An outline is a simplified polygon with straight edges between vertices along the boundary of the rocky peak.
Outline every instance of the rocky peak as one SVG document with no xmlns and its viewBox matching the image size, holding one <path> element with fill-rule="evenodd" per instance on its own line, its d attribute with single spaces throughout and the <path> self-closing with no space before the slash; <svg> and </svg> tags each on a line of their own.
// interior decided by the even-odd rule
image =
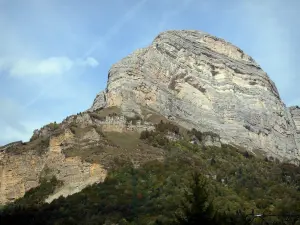
<svg viewBox="0 0 300 225">
<path fill-rule="evenodd" d="M 179 31 L 175 30 L 167 31 L 160 34 L 154 39 L 153 44 L 159 46 L 164 44 L 173 46 L 173 47 L 181 49 L 184 44 L 185 50 L 191 53 L 195 53 L 199 52 L 199 48 L 204 47 L 209 49 L 215 52 L 215 53 L 224 55 L 232 59 L 237 60 L 242 60 L 257 67 L 260 67 L 256 63 L 251 57 L 247 55 L 239 48 L 224 40 L 225 39 L 218 38 L 207 33 L 199 31 L 193 30 L 181 30 Z"/>
<path fill-rule="evenodd" d="M 239 48 L 226 41 L 203 32 L 190 30 L 175 30 L 164 32 L 158 35 L 150 46 L 136 51 L 112 66 L 109 72 L 106 92 L 101 92 L 95 100 L 91 110 L 103 107 L 119 107 L 124 115 L 132 116 L 137 114 L 143 117 L 146 109 L 175 121 L 182 126 L 189 129 L 194 128 L 203 131 L 209 131 L 219 134 L 223 143 L 230 143 L 241 146 L 253 151 L 262 151 L 267 154 L 283 159 L 291 159 L 300 157 L 296 139 L 296 127 L 290 112 L 281 100 L 275 84 L 254 60 Z"/>
</svg>

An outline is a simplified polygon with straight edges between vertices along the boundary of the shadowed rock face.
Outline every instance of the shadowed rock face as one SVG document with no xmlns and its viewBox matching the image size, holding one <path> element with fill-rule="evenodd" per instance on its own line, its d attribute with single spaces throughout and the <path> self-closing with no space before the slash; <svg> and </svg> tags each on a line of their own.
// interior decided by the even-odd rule
<svg viewBox="0 0 300 225">
<path fill-rule="evenodd" d="M 142 109 L 147 108 L 168 118 L 175 120 L 179 124 L 187 128 L 195 128 L 202 131 L 211 131 L 220 135 L 222 143 L 229 143 L 244 147 L 250 150 L 262 150 L 267 154 L 282 159 L 291 159 L 300 158 L 297 142 L 297 129 L 290 112 L 281 100 L 276 87 L 267 75 L 253 59 L 237 47 L 221 39 L 199 31 L 169 31 L 159 34 L 150 46 L 136 51 L 112 66 L 109 72 L 106 91 L 100 93 L 92 106 L 91 111 L 103 107 L 119 106 L 127 117 L 136 114 L 142 115 Z"/>
</svg>

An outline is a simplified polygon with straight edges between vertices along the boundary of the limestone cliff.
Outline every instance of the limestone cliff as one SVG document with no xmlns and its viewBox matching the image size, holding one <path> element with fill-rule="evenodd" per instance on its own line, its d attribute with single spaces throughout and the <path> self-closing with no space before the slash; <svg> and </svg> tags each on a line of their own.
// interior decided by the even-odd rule
<svg viewBox="0 0 300 225">
<path fill-rule="evenodd" d="M 187 128 L 195 128 L 202 131 L 211 131 L 221 135 L 221 142 L 241 146 L 253 151 L 262 151 L 267 155 L 271 155 L 281 159 L 291 159 L 300 158 L 296 126 L 289 111 L 281 100 L 275 85 L 255 61 L 240 49 L 224 40 L 199 31 L 188 31 L 169 31 L 159 34 L 150 46 L 136 51 L 111 67 L 108 76 L 108 81 L 106 90 L 98 95 L 90 111 L 96 110 L 100 108 L 116 106 L 121 108 L 122 113 L 128 116 L 140 115 L 145 117 L 145 110 L 157 113 L 166 117 Z"/>
<path fill-rule="evenodd" d="M 296 127 L 296 133 L 295 138 L 298 149 L 300 149 L 300 107 L 296 106 L 292 106 L 294 107 L 289 107 L 289 109 L 291 113 L 293 119 Z"/>
<path fill-rule="evenodd" d="M 27 144 L 26 151 L 22 151 L 22 147 L 10 146 L 10 148 L 5 149 L 1 149 L 0 156 L 0 205 L 23 196 L 25 192 L 34 187 L 38 186 L 41 178 L 56 176 L 56 178 L 67 184 L 70 190 L 60 194 L 63 195 L 67 195 L 79 191 L 86 186 L 93 183 L 103 181 L 106 175 L 106 171 L 100 164 L 84 162 L 78 157 L 66 157 L 62 152 L 62 146 L 70 144 L 74 141 L 74 135 L 67 129 L 63 134 L 50 138 L 48 150 L 43 154 L 38 154 L 37 151 L 30 150 L 30 148 L 46 148 L 46 146 L 36 146 L 32 143 Z M 63 186 L 60 191 L 64 190 L 66 186 Z"/>
</svg>

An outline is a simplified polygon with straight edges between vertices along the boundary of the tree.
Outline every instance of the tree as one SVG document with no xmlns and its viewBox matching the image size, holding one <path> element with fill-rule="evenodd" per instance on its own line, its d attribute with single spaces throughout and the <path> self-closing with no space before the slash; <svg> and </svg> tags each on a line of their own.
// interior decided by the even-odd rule
<svg viewBox="0 0 300 225">
<path fill-rule="evenodd" d="M 192 225 L 204 224 L 208 225 L 211 224 L 215 224 L 214 219 L 215 221 L 213 205 L 209 200 L 209 197 L 207 189 L 207 183 L 206 179 L 197 172 L 192 173 L 192 181 L 188 190 L 185 191 L 184 199 L 181 204 L 181 213 L 175 215 L 176 220 L 176 224 L 181 225 L 186 225 L 184 224 Z"/>
<path fill-rule="evenodd" d="M 140 139 L 148 139 L 150 135 L 150 132 L 147 130 L 143 131 L 142 131 L 140 135 Z"/>
</svg>

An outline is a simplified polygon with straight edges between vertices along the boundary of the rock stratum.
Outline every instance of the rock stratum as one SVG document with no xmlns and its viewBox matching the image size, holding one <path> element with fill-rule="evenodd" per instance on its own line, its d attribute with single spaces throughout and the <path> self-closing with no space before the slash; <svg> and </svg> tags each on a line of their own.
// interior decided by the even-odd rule
<svg viewBox="0 0 300 225">
<path fill-rule="evenodd" d="M 115 164 L 125 160 L 130 161 L 136 165 L 152 159 L 162 160 L 167 152 L 152 146 L 148 146 L 139 139 L 140 131 L 156 129 L 154 124 L 162 120 L 169 121 L 187 129 L 194 128 L 209 135 L 205 136 L 201 143 L 197 140 L 191 141 L 194 143 L 219 146 L 223 143 L 240 147 L 259 155 L 276 158 L 294 163 L 299 163 L 300 155 L 300 107 L 287 108 L 281 99 L 275 85 L 255 61 L 240 49 L 224 40 L 202 32 L 184 30 L 186 31 L 167 31 L 158 35 L 150 46 L 136 51 L 112 66 L 108 75 L 107 88 L 97 95 L 91 108 L 80 114 L 69 116 L 59 124 L 51 123 L 35 131 L 30 141 L 26 143 L 16 142 L 0 147 L 0 204 L 5 204 L 23 196 L 26 191 L 39 185 L 41 178 L 55 176 L 65 184 L 45 200 L 49 202 L 58 197 L 72 194 L 81 190 L 88 185 L 104 180 L 109 169 L 113 168 Z M 177 139 L 176 135 L 169 134 L 168 139 Z"/>
<path fill-rule="evenodd" d="M 106 90 L 98 94 L 90 111 L 113 106 L 119 107 L 125 115 L 132 116 L 136 114 L 146 117 L 145 109 L 155 112 L 187 128 L 194 128 L 219 134 L 223 143 L 231 144 L 243 147 L 254 152 L 262 152 L 267 155 L 285 159 L 292 160 L 300 158 L 299 123 L 299 114 L 289 110 L 281 100 L 275 84 L 254 60 L 239 48 L 224 40 L 199 31 L 169 31 L 159 34 L 150 46 L 136 51 L 112 66 L 109 72 Z"/>
</svg>

